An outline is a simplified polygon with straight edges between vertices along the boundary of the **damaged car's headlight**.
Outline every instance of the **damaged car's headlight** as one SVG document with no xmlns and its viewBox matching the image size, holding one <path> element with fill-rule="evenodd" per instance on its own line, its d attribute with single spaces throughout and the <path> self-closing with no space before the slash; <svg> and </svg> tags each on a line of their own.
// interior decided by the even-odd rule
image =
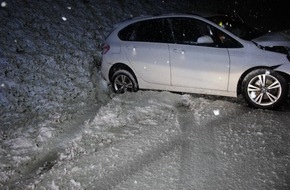
<svg viewBox="0 0 290 190">
<path fill-rule="evenodd" d="M 290 47 L 280 46 L 271 46 L 273 47 L 266 46 L 262 46 L 254 42 L 255 45 L 261 49 L 268 51 L 270 51 L 280 53 L 287 55 L 287 59 L 289 60 L 290 63 Z"/>
<path fill-rule="evenodd" d="M 272 47 L 261 47 L 261 49 L 275 52 L 279 53 L 283 53 L 284 54 L 289 55 L 289 51 L 287 47 L 281 46 L 274 46 Z"/>
</svg>

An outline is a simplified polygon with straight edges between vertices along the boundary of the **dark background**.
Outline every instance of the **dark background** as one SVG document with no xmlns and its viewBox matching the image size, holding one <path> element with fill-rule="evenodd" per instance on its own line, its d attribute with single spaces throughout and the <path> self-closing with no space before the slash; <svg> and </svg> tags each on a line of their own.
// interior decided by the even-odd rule
<svg viewBox="0 0 290 190">
<path fill-rule="evenodd" d="M 246 0 L 219 0 L 221 1 L 213 0 L 189 0 L 187 1 L 179 1 L 178 3 L 171 1 L 165 1 L 170 4 L 176 3 L 176 5 L 184 3 L 182 6 L 187 7 L 190 12 L 220 12 L 227 13 L 231 14 L 236 13 L 247 23 L 263 30 L 269 30 L 274 31 L 281 30 L 290 29 L 290 9 L 287 1 L 281 0 Z"/>
</svg>

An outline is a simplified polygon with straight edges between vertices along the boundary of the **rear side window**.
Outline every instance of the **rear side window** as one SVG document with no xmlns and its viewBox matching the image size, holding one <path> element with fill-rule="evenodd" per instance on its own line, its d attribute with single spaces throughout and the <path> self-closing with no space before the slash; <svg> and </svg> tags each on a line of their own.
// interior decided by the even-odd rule
<svg viewBox="0 0 290 190">
<path fill-rule="evenodd" d="M 120 31 L 118 35 L 121 40 L 126 41 L 131 41 L 150 42 L 169 43 L 173 43 L 172 33 L 168 26 L 168 23 L 166 19 L 152 19 L 154 20 L 139 21 L 141 22 L 134 23 L 126 27 Z"/>
</svg>

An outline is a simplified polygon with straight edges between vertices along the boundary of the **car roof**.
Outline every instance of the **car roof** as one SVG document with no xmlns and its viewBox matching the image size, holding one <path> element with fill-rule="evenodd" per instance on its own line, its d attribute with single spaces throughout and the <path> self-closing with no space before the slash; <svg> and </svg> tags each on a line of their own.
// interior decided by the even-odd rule
<svg viewBox="0 0 290 190">
<path fill-rule="evenodd" d="M 202 15 L 196 14 L 188 14 L 172 13 L 170 13 L 168 14 L 151 15 L 142 15 L 137 17 L 133 17 L 126 20 L 130 21 L 134 21 L 145 20 L 149 19 L 164 18 L 181 17 L 203 17 Z"/>
<path fill-rule="evenodd" d="M 143 15 L 135 17 L 132 17 L 122 21 L 117 24 L 114 25 L 114 28 L 123 27 L 125 26 L 139 21 L 148 20 L 162 18 L 166 18 L 183 17 L 188 17 L 195 18 L 208 21 L 211 22 L 203 16 L 198 14 L 192 13 L 194 14 L 185 14 L 175 13 L 171 13 L 169 14 L 151 15 Z"/>
<path fill-rule="evenodd" d="M 192 17 L 205 18 L 215 16 L 228 16 L 228 14 L 222 13 L 204 12 L 194 12 L 192 13 L 170 13 L 166 14 L 150 15 L 141 15 L 136 17 L 132 17 L 125 20 L 121 21 L 121 23 L 124 22 L 131 22 L 143 20 L 159 18 L 164 18 L 181 17 Z"/>
<path fill-rule="evenodd" d="M 140 21 L 144 21 L 153 19 L 166 18 L 170 18 L 185 17 L 197 19 L 208 23 L 214 26 L 215 26 L 230 36 L 237 40 L 241 43 L 245 43 L 245 41 L 236 36 L 230 32 L 221 27 L 220 27 L 215 23 L 209 19 L 208 20 L 209 17 L 218 16 L 224 16 L 228 17 L 228 15 L 220 13 L 198 13 L 200 14 L 194 13 L 190 13 L 186 14 L 182 13 L 183 14 L 177 13 L 171 13 L 171 14 L 151 15 L 144 15 L 136 17 L 132 17 L 125 20 L 114 25 L 114 30 L 113 28 L 114 33 L 117 33 L 125 27 L 129 25 Z"/>
</svg>

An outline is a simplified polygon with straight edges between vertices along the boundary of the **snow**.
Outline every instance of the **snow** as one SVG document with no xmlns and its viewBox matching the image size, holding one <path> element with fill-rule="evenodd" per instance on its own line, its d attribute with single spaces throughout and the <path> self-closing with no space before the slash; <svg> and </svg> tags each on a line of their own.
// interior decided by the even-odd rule
<svg viewBox="0 0 290 190">
<path fill-rule="evenodd" d="M 10 145 L 9 149 L 5 149 L 6 157 L 2 154 L 1 158 L 7 163 L 1 168 L 7 168 L 0 176 L 6 187 L 18 188 L 24 184 L 27 189 L 134 189 L 138 187 L 146 189 L 249 189 L 276 189 L 289 187 L 288 177 L 289 173 L 288 168 L 290 156 L 288 149 L 290 132 L 289 123 L 289 108 L 284 112 L 249 109 L 242 100 L 224 99 L 212 99 L 207 97 L 176 94 L 168 92 L 141 91 L 115 96 L 90 116 L 82 115 L 80 122 L 74 124 L 69 121 L 61 123 L 56 122 L 59 117 L 39 123 L 39 130 L 35 139 L 27 132 L 12 140 L 7 140 L 3 147 Z M 21 185 L 16 182 L 21 179 Z M 219 114 L 214 113 L 218 110 Z"/>
<path fill-rule="evenodd" d="M 7 5 L 8 4 L 4 1 L 2 2 L 1 3 L 1 7 L 6 7 Z"/>
<path fill-rule="evenodd" d="M 153 91 L 141 91 L 119 95 L 113 94 L 107 84 L 100 76 L 99 69 L 101 54 L 99 47 L 113 25 L 125 19 L 142 14 L 155 14 L 171 12 L 190 12 L 199 8 L 216 8 L 215 4 L 210 5 L 197 1 L 190 4 L 186 1 L 177 2 L 171 1 L 103 1 L 96 3 L 89 1 L 77 2 L 69 1 L 2 1 L 0 11 L 1 34 L 0 63 L 0 189 L 187 189 L 286 189 L 290 187 L 289 175 L 290 153 L 289 149 L 290 141 L 289 115 L 290 107 L 286 106 L 283 111 L 258 110 L 249 108 L 243 100 L 219 97 L 201 96 Z"/>
</svg>

